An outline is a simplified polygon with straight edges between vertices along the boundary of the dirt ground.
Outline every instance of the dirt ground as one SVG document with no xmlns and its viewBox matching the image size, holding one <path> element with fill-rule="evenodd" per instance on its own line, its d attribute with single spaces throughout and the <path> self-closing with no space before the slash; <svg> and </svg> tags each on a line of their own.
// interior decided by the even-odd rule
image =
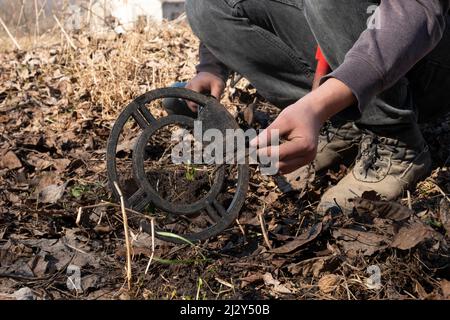
<svg viewBox="0 0 450 320">
<path fill-rule="evenodd" d="M 98 40 L 82 34 L 73 36 L 77 49 L 72 48 L 63 40 L 47 41 L 36 48 L 23 51 L 4 51 L 0 53 L 0 299 L 34 298 L 39 299 L 411 299 L 450 299 L 450 252 L 449 248 L 450 220 L 450 116 L 422 126 L 433 155 L 434 172 L 398 204 L 382 202 L 372 195 L 356 200 L 354 214 L 319 217 L 314 212 L 321 194 L 345 175 L 348 169 L 342 166 L 308 182 L 302 192 L 282 193 L 272 177 L 265 177 L 252 167 L 249 192 L 238 222 L 221 235 L 199 244 L 176 245 L 156 240 L 153 252 L 151 237 L 131 225 L 132 260 L 131 290 L 127 287 L 125 235 L 120 207 L 105 205 L 113 200 L 107 184 L 105 156 L 107 138 L 118 114 L 132 99 L 149 90 L 167 86 L 176 81 L 185 81 L 192 77 L 197 59 L 197 42 L 187 27 L 179 22 L 153 28 L 151 32 Z M 227 91 L 223 104 L 243 123 L 243 109 L 254 100 L 255 90 L 242 85 Z M 258 105 L 259 110 L 270 111 L 270 118 L 276 117 L 276 110 L 263 102 Z M 150 109 L 157 118 L 165 115 L 159 105 Z M 262 214 L 269 241 L 264 239 L 260 218 Z M 79 270 L 81 282 L 79 289 L 74 276 Z M 79 208 L 93 206 L 82 210 L 82 219 L 77 223 Z M 152 263 L 145 273 L 152 253 Z"/>
</svg>

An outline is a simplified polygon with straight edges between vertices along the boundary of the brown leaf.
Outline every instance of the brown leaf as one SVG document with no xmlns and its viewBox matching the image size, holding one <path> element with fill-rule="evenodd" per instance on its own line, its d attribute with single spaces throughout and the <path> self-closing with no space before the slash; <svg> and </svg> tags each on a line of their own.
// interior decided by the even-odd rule
<svg viewBox="0 0 450 320">
<path fill-rule="evenodd" d="M 327 260 L 323 259 L 313 263 L 311 266 L 311 271 L 313 276 L 317 278 L 323 271 L 326 268 L 327 264 Z"/>
<path fill-rule="evenodd" d="M 440 207 L 439 214 L 440 220 L 444 228 L 447 232 L 448 235 L 450 235 L 450 201 L 449 201 L 445 198 L 443 198 L 440 203 Z"/>
<path fill-rule="evenodd" d="M 307 277 L 312 276 L 316 278 L 323 272 L 328 271 L 335 270 L 336 267 L 332 256 L 325 256 L 327 257 L 314 258 L 297 263 L 293 264 L 287 266 L 289 272 L 294 275 L 301 273 L 302 276 Z"/>
<path fill-rule="evenodd" d="M 390 201 L 381 201 L 371 200 L 363 198 L 357 198 L 353 200 L 354 207 L 360 216 L 370 216 L 373 218 L 378 217 L 376 218 L 390 219 L 396 221 L 400 221 L 404 220 L 408 218 L 414 214 L 414 212 L 408 208 L 398 203 Z"/>
<path fill-rule="evenodd" d="M 22 163 L 21 162 L 14 152 L 10 151 L 9 150 L 0 160 L 0 169 L 7 169 L 11 170 L 18 169 L 22 167 Z"/>
<path fill-rule="evenodd" d="M 415 285 L 415 290 L 421 300 L 426 299 L 428 296 L 427 292 L 425 290 L 422 285 L 418 282 L 416 280 Z"/>
<path fill-rule="evenodd" d="M 47 187 L 51 185 L 61 185 L 62 183 L 60 175 L 59 175 L 54 172 L 44 172 L 36 177 L 31 185 L 36 186 L 35 191 L 36 194 L 38 194 Z"/>
<path fill-rule="evenodd" d="M 290 253 L 296 250 L 302 246 L 312 241 L 318 237 L 322 230 L 322 223 L 318 223 L 302 234 L 294 240 L 280 247 L 274 249 L 269 252 L 279 254 L 285 254 Z"/>
<path fill-rule="evenodd" d="M 408 250 L 413 248 L 419 244 L 427 240 L 431 239 L 435 237 L 436 233 L 432 228 L 426 225 L 421 221 L 418 220 L 407 224 L 400 229 L 398 233 L 394 238 L 391 247 L 397 248 L 401 250 Z"/>
<path fill-rule="evenodd" d="M 33 266 L 32 269 L 34 274 L 39 277 L 44 276 L 47 272 L 48 267 L 49 265 L 49 261 L 45 261 L 44 257 L 40 255 L 37 255 L 33 262 Z"/>
<path fill-rule="evenodd" d="M 37 171 L 42 171 L 47 169 L 52 166 L 52 162 L 49 160 L 47 155 L 43 154 L 30 154 L 27 158 L 28 163 L 35 167 Z"/>
<path fill-rule="evenodd" d="M 241 281 L 241 287 L 243 288 L 250 284 L 252 284 L 256 282 L 264 280 L 263 279 L 263 275 L 260 273 L 255 273 L 243 278 L 238 279 Z"/>
<path fill-rule="evenodd" d="M 106 234 L 111 232 L 114 230 L 109 226 L 104 226 L 98 225 L 94 227 L 94 231 L 97 233 L 102 234 Z"/>
<path fill-rule="evenodd" d="M 53 161 L 53 166 L 56 170 L 56 171 L 60 173 L 64 172 L 69 165 L 70 165 L 71 161 L 68 159 L 56 159 L 54 160 Z"/>
<path fill-rule="evenodd" d="M 58 84 L 58 90 L 60 90 L 63 95 L 69 95 L 73 93 L 73 87 L 69 80 L 67 79 L 61 79 L 61 80 Z"/>
<path fill-rule="evenodd" d="M 372 201 L 380 201 L 382 199 L 381 197 L 376 191 L 372 190 L 370 191 L 366 191 L 362 193 L 361 198 Z"/>
<path fill-rule="evenodd" d="M 385 249 L 390 241 L 384 236 L 369 232 L 343 228 L 333 231 L 333 237 L 338 240 L 337 242 L 343 249 L 345 253 L 351 257 L 357 256 L 358 254 L 362 254 L 366 256 L 371 256 L 376 252 Z"/>
<path fill-rule="evenodd" d="M 337 288 L 341 278 L 340 276 L 334 274 L 330 274 L 324 276 L 319 280 L 318 285 L 320 291 L 326 294 L 329 294 L 335 291 Z"/>
<path fill-rule="evenodd" d="M 137 142 L 138 138 L 131 138 L 133 139 L 126 140 L 121 143 L 117 146 L 117 153 L 122 152 L 120 151 L 129 152 L 133 150 Z M 101 151 L 103 152 L 101 153 L 106 152 L 106 149 L 105 149 Z"/>
<path fill-rule="evenodd" d="M 20 197 L 16 194 L 12 193 L 8 193 L 10 194 L 7 194 L 7 198 L 11 203 L 15 204 L 20 202 Z"/>
<path fill-rule="evenodd" d="M 12 300 L 10 301 L 16 300 L 15 296 L 10 294 L 0 293 L 0 301 L 1 301 Z"/>
<path fill-rule="evenodd" d="M 253 103 L 249 105 L 248 105 L 243 112 L 244 119 L 248 125 L 252 125 L 254 121 L 255 104 Z"/>
<path fill-rule="evenodd" d="M 263 279 L 267 287 L 268 286 L 273 286 L 273 290 L 277 293 L 285 294 L 289 294 L 293 292 L 285 286 L 280 283 L 281 282 L 273 278 L 272 274 L 268 273 L 267 273 L 263 275 Z"/>
<path fill-rule="evenodd" d="M 265 197 L 264 201 L 267 206 L 269 206 L 278 200 L 279 196 L 279 194 L 275 192 L 271 192 Z"/>
<path fill-rule="evenodd" d="M 313 182 L 315 178 L 315 171 L 312 166 L 305 166 L 289 174 L 282 176 L 278 176 L 275 178 L 278 186 L 280 190 L 284 193 L 286 193 L 294 191 L 303 192 L 311 182 Z"/>
<path fill-rule="evenodd" d="M 278 269 L 282 267 L 282 266 L 286 264 L 286 260 L 284 259 L 272 259 L 271 262 L 271 264 L 275 266 Z"/>
<path fill-rule="evenodd" d="M 441 284 L 441 287 L 443 294 L 444 299 L 450 300 L 450 281 L 446 280 L 442 280 L 440 284 Z"/>
<path fill-rule="evenodd" d="M 60 199 L 61 199 L 65 191 L 67 184 L 66 182 L 65 184 L 61 185 L 51 185 L 43 189 L 39 194 L 39 202 L 43 203 L 47 203 L 51 204 L 55 203 Z"/>
<path fill-rule="evenodd" d="M 5 115 L 0 115 L 0 123 L 6 123 L 10 121 L 11 120 L 9 116 Z"/>
</svg>

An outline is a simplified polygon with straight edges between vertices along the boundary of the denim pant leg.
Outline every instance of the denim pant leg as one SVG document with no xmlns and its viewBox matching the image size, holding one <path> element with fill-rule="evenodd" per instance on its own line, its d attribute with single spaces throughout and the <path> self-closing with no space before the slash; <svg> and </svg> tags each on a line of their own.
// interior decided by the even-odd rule
<svg viewBox="0 0 450 320">
<path fill-rule="evenodd" d="M 284 107 L 295 102 L 310 91 L 314 75 L 314 71 L 316 43 L 303 12 L 303 0 L 186 0 L 186 7 L 187 15 L 192 29 L 209 50 L 213 54 L 229 68 L 238 72 L 247 78 L 257 89 L 259 93 L 271 102 L 280 107 Z"/>
</svg>

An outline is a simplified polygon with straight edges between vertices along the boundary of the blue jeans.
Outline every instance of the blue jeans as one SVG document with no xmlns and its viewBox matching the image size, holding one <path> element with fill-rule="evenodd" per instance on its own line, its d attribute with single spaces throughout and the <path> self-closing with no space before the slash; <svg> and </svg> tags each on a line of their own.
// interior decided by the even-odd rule
<svg viewBox="0 0 450 320">
<path fill-rule="evenodd" d="M 366 27 L 369 16 L 368 7 L 380 3 L 374 0 L 186 0 L 187 16 L 193 31 L 212 54 L 231 69 L 246 77 L 263 97 L 280 107 L 285 107 L 295 102 L 311 90 L 316 62 L 315 55 L 317 44 L 320 45 L 332 69 L 337 68 L 344 60 L 345 55 L 352 47 Z M 408 125 L 416 123 L 419 117 L 427 118 L 440 115 L 450 110 L 450 29 L 447 25 L 447 32 L 438 48 L 423 60 L 407 75 L 391 88 L 382 93 L 367 106 L 362 114 L 354 105 L 337 116 L 347 120 L 354 120 L 364 126 Z"/>
</svg>

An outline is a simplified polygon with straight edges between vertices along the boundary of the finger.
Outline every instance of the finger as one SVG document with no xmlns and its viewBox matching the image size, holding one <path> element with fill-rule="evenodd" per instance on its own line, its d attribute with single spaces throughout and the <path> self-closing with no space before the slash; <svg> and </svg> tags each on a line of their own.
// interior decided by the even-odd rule
<svg viewBox="0 0 450 320">
<path fill-rule="evenodd" d="M 191 111 L 196 112 L 198 111 L 198 104 L 194 102 L 190 101 L 187 101 L 187 105 Z"/>
<path fill-rule="evenodd" d="M 201 87 L 197 85 L 190 82 L 186 85 L 187 90 L 188 89 L 199 93 L 201 93 L 202 89 Z M 194 112 L 197 112 L 198 108 L 198 104 L 194 102 L 190 101 L 186 101 L 189 108 L 190 109 Z"/>
<path fill-rule="evenodd" d="M 223 88 L 220 84 L 214 84 L 211 89 L 211 95 L 217 99 L 220 100 L 221 97 L 224 89 Z"/>
<path fill-rule="evenodd" d="M 271 158 L 278 157 L 278 159 L 284 161 L 293 160 L 300 157 L 307 157 L 309 156 L 314 157 L 315 153 L 315 148 L 313 144 L 306 143 L 305 139 L 297 138 L 286 142 L 278 146 L 271 146 L 258 149 L 258 156 L 263 157 L 269 157 Z"/>
<path fill-rule="evenodd" d="M 263 148 L 271 145 L 273 142 L 278 143 L 279 139 L 289 133 L 291 129 L 286 124 L 285 119 L 278 117 L 271 125 L 250 142 L 250 147 L 261 147 Z M 273 141 L 277 139 L 278 141 Z"/>
<path fill-rule="evenodd" d="M 294 172 L 296 170 L 309 164 L 314 160 L 308 157 L 301 157 L 293 160 L 283 161 L 281 161 L 276 165 L 279 171 L 279 174 L 284 175 Z"/>
</svg>

